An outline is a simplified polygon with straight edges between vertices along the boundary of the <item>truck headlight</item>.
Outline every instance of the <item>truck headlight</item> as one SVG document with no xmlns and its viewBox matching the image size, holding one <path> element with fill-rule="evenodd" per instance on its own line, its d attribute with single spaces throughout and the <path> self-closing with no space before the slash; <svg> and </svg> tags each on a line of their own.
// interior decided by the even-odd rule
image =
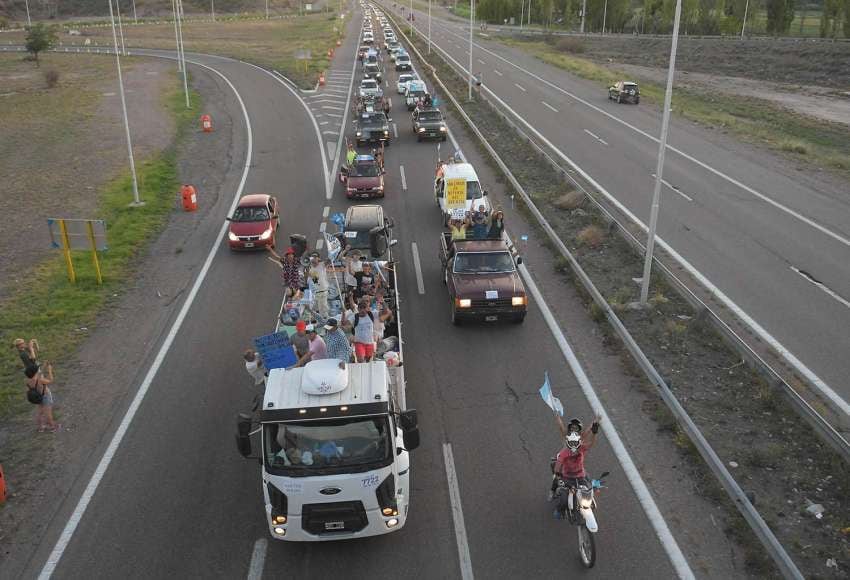
<svg viewBox="0 0 850 580">
<path fill-rule="evenodd" d="M 356 134 L 357 138 L 358 137 L 362 136 L 362 132 L 361 131 L 357 131 Z"/>
<path fill-rule="evenodd" d="M 389 131 L 388 130 L 384 130 L 383 132 L 385 136 L 388 136 L 389 135 Z"/>
<path fill-rule="evenodd" d="M 286 529 L 281 527 L 274 527 L 273 532 L 277 535 L 281 536 L 282 537 L 286 535 Z"/>
<path fill-rule="evenodd" d="M 271 518 L 273 525 L 280 525 L 286 523 L 288 510 L 288 499 L 286 495 L 271 483 L 267 482 L 267 489 L 269 497 L 269 501 L 271 508 Z M 285 535 L 285 529 L 276 527 L 274 532 L 281 536 Z M 277 531 L 278 529 L 282 530 L 282 533 Z"/>
<path fill-rule="evenodd" d="M 283 515 L 279 515 L 272 518 L 272 523 L 278 525 L 285 524 L 287 520 L 287 517 Z"/>
<path fill-rule="evenodd" d="M 527 298 L 524 296 L 515 296 L 513 297 L 512 298 L 512 306 L 522 306 L 526 304 Z"/>
<path fill-rule="evenodd" d="M 273 232 L 273 228 L 269 228 L 263 232 L 260 237 L 261 240 L 265 240 L 269 239 Z"/>
<path fill-rule="evenodd" d="M 418 130 L 419 133 L 423 133 L 427 130 L 423 127 L 420 127 Z"/>
<path fill-rule="evenodd" d="M 395 477 L 391 472 L 376 490 L 376 499 L 381 509 L 381 513 L 386 517 L 395 516 L 399 515 L 395 489 Z"/>
<path fill-rule="evenodd" d="M 456 303 L 458 307 L 463 308 L 467 308 L 471 307 L 471 299 L 456 299 Z"/>
<path fill-rule="evenodd" d="M 230 241 L 238 241 L 239 237 L 232 232 L 229 232 L 228 236 Z"/>
<path fill-rule="evenodd" d="M 448 129 L 444 126 L 441 126 L 440 129 L 441 132 L 446 132 L 447 130 Z"/>
</svg>

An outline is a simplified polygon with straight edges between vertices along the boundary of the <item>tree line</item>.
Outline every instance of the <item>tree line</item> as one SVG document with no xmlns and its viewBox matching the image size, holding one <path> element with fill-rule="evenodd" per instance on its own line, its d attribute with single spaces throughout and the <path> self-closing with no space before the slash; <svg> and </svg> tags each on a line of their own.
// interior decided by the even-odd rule
<svg viewBox="0 0 850 580">
<path fill-rule="evenodd" d="M 775 36 L 803 34 L 803 27 L 807 17 L 810 26 L 819 21 L 819 36 L 829 38 L 850 37 L 850 0 L 823 0 L 821 4 L 802 4 L 795 0 L 748 0 L 728 0 L 682 0 L 681 33 L 695 35 L 741 34 L 745 12 L 747 13 L 747 30 Z M 589 32 L 601 32 L 604 26 L 606 32 L 631 32 L 653 34 L 664 34 L 672 31 L 676 0 L 586 0 L 587 18 L 584 29 Z M 522 11 L 524 23 L 529 20 L 529 1 L 532 25 L 577 29 L 581 20 L 582 0 L 476 0 L 476 14 L 479 19 L 492 23 L 519 22 Z M 800 15 L 799 31 L 791 26 L 798 11 Z"/>
</svg>

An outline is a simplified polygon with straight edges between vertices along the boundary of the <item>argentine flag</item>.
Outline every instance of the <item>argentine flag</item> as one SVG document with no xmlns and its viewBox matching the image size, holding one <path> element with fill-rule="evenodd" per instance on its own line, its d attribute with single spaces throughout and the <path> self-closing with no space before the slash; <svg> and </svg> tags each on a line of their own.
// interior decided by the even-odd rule
<svg viewBox="0 0 850 580">
<path fill-rule="evenodd" d="M 540 395 L 544 401 L 552 410 L 552 411 L 560 416 L 564 416 L 564 410 L 561 401 L 553 395 L 549 381 L 548 372 L 545 372 L 545 378 L 544 383 L 539 390 Z"/>
</svg>

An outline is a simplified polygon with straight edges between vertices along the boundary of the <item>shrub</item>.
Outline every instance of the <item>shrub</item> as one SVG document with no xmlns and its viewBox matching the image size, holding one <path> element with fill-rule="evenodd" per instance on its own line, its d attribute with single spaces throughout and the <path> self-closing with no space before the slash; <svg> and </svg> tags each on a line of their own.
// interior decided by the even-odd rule
<svg viewBox="0 0 850 580">
<path fill-rule="evenodd" d="M 44 76 L 46 84 L 49 89 L 55 88 L 58 84 L 60 76 L 60 74 L 56 69 L 52 69 L 44 72 Z"/>
<path fill-rule="evenodd" d="M 589 225 L 579 231 L 576 237 L 577 241 L 582 245 L 592 248 L 597 248 L 602 244 L 605 238 L 605 233 L 600 227 L 593 225 Z"/>
<path fill-rule="evenodd" d="M 793 140 L 783 140 L 780 145 L 781 149 L 784 151 L 791 152 L 803 155 L 807 155 L 808 151 L 806 144 L 799 141 Z"/>
<path fill-rule="evenodd" d="M 568 38 L 563 38 L 557 41 L 556 46 L 557 50 L 567 53 L 576 54 L 580 54 L 585 52 L 585 46 L 582 40 L 578 38 L 566 37 Z"/>
<path fill-rule="evenodd" d="M 575 210 L 583 204 L 585 197 L 583 193 L 576 191 L 572 191 L 561 196 L 552 203 L 559 209 L 566 210 Z"/>
</svg>

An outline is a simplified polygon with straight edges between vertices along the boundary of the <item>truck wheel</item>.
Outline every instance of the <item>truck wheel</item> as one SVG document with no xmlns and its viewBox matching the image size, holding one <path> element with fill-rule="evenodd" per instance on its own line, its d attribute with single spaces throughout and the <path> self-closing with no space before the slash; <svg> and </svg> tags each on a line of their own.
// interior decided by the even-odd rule
<svg viewBox="0 0 850 580">
<path fill-rule="evenodd" d="M 461 321 L 456 312 L 456 308 L 452 305 L 451 316 L 451 320 L 452 324 L 456 326 L 460 326 L 461 325 Z"/>
<path fill-rule="evenodd" d="M 635 105 L 638 105 L 640 101 L 640 99 L 638 96 L 635 100 Z"/>
<path fill-rule="evenodd" d="M 525 321 L 526 313 L 523 313 L 512 319 L 513 324 L 521 324 Z"/>
<path fill-rule="evenodd" d="M 420 136 L 417 132 L 417 142 L 421 142 L 422 141 L 421 134 Z"/>
<path fill-rule="evenodd" d="M 618 93 L 616 100 L 617 103 L 620 104 L 622 103 L 621 95 L 619 94 Z"/>
</svg>

